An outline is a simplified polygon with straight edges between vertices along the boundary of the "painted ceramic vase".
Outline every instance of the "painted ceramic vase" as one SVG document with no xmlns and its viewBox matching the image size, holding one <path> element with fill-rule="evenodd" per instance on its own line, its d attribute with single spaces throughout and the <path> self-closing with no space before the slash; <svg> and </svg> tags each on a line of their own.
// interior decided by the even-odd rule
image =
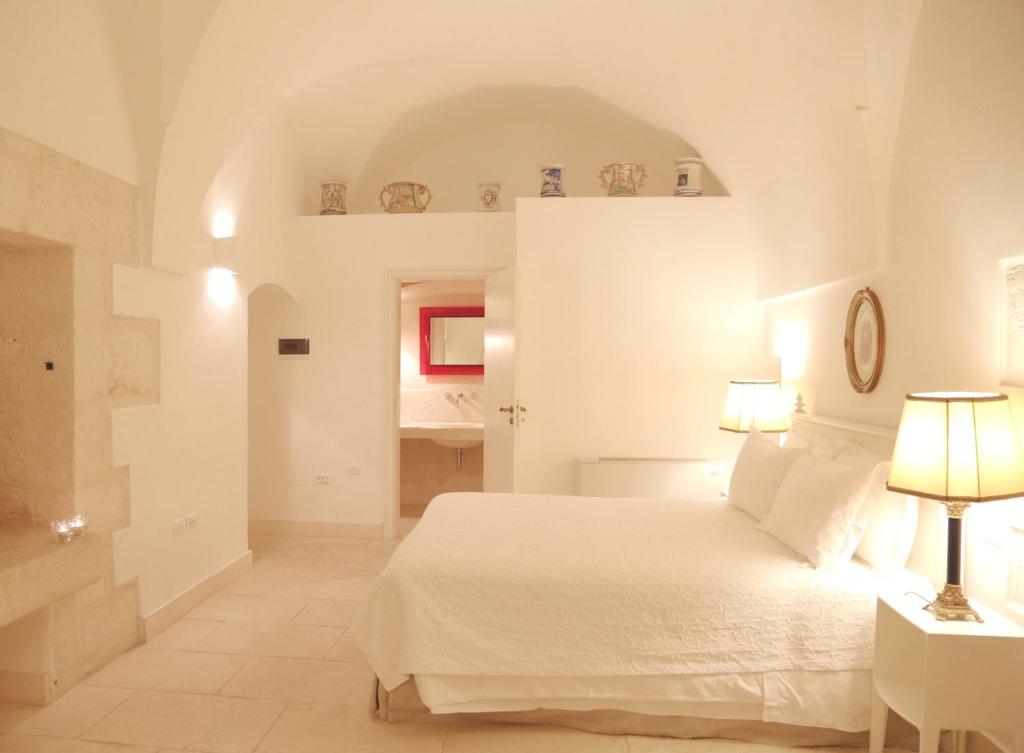
<svg viewBox="0 0 1024 753">
<path fill-rule="evenodd" d="M 321 200 L 320 215 L 347 215 L 346 198 L 347 184 L 342 181 L 325 181 L 320 183 L 321 195 Z"/>
<path fill-rule="evenodd" d="M 614 162 L 603 167 L 598 176 L 609 197 L 624 196 L 634 196 L 638 195 L 639 188 L 646 184 L 647 173 L 643 164 L 631 162 Z"/>
<path fill-rule="evenodd" d="M 415 182 L 405 181 L 391 183 L 382 188 L 378 196 L 381 207 L 388 213 L 420 213 L 426 210 L 432 198 L 432 194 L 427 186 Z"/>
<path fill-rule="evenodd" d="M 500 211 L 500 199 L 501 183 L 494 181 L 477 183 L 478 195 L 478 211 L 491 212 Z"/>
<path fill-rule="evenodd" d="M 542 183 L 540 197 L 566 197 L 564 186 L 565 169 L 563 165 L 541 165 Z"/>
<path fill-rule="evenodd" d="M 703 162 L 701 158 L 693 157 L 691 158 L 682 158 L 675 160 L 676 184 L 673 192 L 675 196 L 702 196 L 703 192 L 701 177 Z"/>
</svg>

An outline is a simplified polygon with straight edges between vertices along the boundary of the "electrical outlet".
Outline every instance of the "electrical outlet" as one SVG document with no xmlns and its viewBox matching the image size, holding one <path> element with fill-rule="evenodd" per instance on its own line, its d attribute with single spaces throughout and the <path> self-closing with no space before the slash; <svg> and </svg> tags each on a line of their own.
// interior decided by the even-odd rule
<svg viewBox="0 0 1024 753">
<path fill-rule="evenodd" d="M 172 536 L 177 537 L 184 535 L 185 531 L 185 518 L 179 518 L 172 521 Z"/>
<path fill-rule="evenodd" d="M 184 525 L 186 532 L 193 532 L 199 530 L 199 521 L 198 514 L 193 512 L 188 514 L 184 517 Z"/>
<path fill-rule="evenodd" d="M 330 485 L 330 478 L 329 474 L 325 473 L 319 473 L 314 475 L 314 485 Z"/>
<path fill-rule="evenodd" d="M 362 471 L 362 465 L 354 463 L 347 465 L 345 471 L 347 475 L 361 475 Z"/>
</svg>

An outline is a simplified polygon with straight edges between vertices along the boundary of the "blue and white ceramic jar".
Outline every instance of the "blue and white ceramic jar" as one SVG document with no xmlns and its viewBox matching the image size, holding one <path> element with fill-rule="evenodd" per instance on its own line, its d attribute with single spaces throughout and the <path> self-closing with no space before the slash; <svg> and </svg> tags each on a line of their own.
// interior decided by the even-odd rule
<svg viewBox="0 0 1024 753">
<path fill-rule="evenodd" d="M 541 170 L 542 178 L 541 197 L 565 197 L 564 180 L 565 169 L 563 165 L 542 165 Z"/>
</svg>

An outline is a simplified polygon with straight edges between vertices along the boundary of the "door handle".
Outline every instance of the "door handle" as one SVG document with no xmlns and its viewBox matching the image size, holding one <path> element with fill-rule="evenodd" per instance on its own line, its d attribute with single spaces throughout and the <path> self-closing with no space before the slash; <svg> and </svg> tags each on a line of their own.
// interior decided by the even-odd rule
<svg viewBox="0 0 1024 753">
<path fill-rule="evenodd" d="M 510 425 L 515 426 L 515 418 L 514 414 L 515 410 L 515 405 L 511 405 L 507 407 L 499 407 L 499 412 L 504 413 L 510 413 L 508 421 Z"/>
<path fill-rule="evenodd" d="M 499 407 L 499 412 L 504 413 L 513 413 L 514 411 L 514 406 L 509 406 L 507 407 Z"/>
</svg>

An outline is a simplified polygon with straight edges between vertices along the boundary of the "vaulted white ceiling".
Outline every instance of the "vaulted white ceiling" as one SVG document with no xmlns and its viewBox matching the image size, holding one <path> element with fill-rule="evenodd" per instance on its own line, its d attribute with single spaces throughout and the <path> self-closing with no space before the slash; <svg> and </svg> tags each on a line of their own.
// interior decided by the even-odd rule
<svg viewBox="0 0 1024 753">
<path fill-rule="evenodd" d="M 641 0 L 632 4 L 570 0 L 555 3 L 530 0 L 502 5 L 441 0 L 416 6 L 399 0 L 299 0 L 224 0 L 215 12 L 189 68 L 163 145 L 154 222 L 154 263 L 174 269 L 186 263 L 198 232 L 200 207 L 217 172 L 240 143 L 262 123 L 283 113 L 296 137 L 297 153 L 305 165 L 328 164 L 367 181 L 451 138 L 454 131 L 487 128 L 511 118 L 562 124 L 576 115 L 591 130 L 638 134 L 663 142 L 666 153 L 686 148 L 700 152 L 731 195 L 744 203 L 759 259 L 761 290 L 767 297 L 868 269 L 883 259 L 889 175 L 907 62 L 920 0 L 798 0 L 711 2 L 704 0 Z"/>
</svg>

